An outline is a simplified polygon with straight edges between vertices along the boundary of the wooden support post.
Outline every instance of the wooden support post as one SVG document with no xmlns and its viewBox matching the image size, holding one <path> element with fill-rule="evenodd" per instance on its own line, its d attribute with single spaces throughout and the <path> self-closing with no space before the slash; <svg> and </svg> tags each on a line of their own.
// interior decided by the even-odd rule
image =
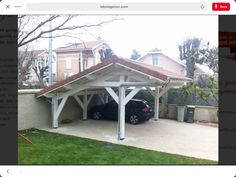
<svg viewBox="0 0 236 177">
<path fill-rule="evenodd" d="M 142 89 L 140 88 L 135 88 L 125 97 L 125 101 L 124 101 L 126 105 L 138 92 Z"/>
<path fill-rule="evenodd" d="M 87 94 L 86 92 L 83 96 L 83 103 L 84 107 L 83 112 L 83 120 L 87 120 L 87 109 L 88 103 Z"/>
<path fill-rule="evenodd" d="M 125 138 L 125 88 L 126 87 L 122 86 L 120 87 L 119 88 L 119 102 L 118 109 L 119 107 L 118 112 L 118 140 L 124 140 Z"/>
<path fill-rule="evenodd" d="M 150 94 L 154 97 L 155 97 L 155 93 L 152 91 L 150 87 L 146 87 L 146 88 Z"/>
<path fill-rule="evenodd" d="M 63 97 L 59 105 L 58 102 L 59 100 L 55 98 L 52 99 L 52 116 L 53 120 L 52 125 L 53 128 L 58 128 L 58 123 L 60 114 L 67 100 L 68 96 L 64 96 L 66 97 Z"/>
<path fill-rule="evenodd" d="M 75 95 L 73 96 L 79 105 L 80 105 L 82 109 L 84 109 L 84 105 L 80 98 L 78 97 L 80 96 Z"/>
<path fill-rule="evenodd" d="M 93 97 L 93 95 L 90 95 L 88 98 L 88 94 L 85 92 L 83 96 L 83 101 L 80 101 L 82 100 L 78 97 L 80 96 L 75 95 L 73 96 L 78 103 L 81 107 L 83 112 L 83 120 L 87 120 L 87 108 L 89 104 Z"/>
<path fill-rule="evenodd" d="M 56 116 L 56 112 L 58 107 L 58 100 L 56 99 L 52 99 L 52 106 L 51 104 L 52 108 L 52 127 L 54 128 L 58 128 L 58 121 Z"/>
<path fill-rule="evenodd" d="M 155 89 L 154 105 L 154 112 L 155 112 L 154 116 L 154 120 L 157 121 L 159 118 L 159 89 L 158 85 Z"/>
<path fill-rule="evenodd" d="M 106 93 L 105 98 L 105 102 L 108 103 L 109 101 L 109 97 Z"/>
<path fill-rule="evenodd" d="M 104 97 L 103 98 L 102 94 L 98 94 L 99 97 L 101 102 L 103 103 L 101 104 L 105 104 Z"/>
<path fill-rule="evenodd" d="M 118 96 L 117 95 L 113 89 L 109 87 L 105 87 L 105 88 L 110 95 L 117 103 L 118 105 L 119 103 Z"/>
<path fill-rule="evenodd" d="M 94 95 L 92 95 L 94 94 L 90 95 L 89 99 L 88 97 L 87 105 L 89 105 L 89 104 L 92 99 Z"/>
</svg>

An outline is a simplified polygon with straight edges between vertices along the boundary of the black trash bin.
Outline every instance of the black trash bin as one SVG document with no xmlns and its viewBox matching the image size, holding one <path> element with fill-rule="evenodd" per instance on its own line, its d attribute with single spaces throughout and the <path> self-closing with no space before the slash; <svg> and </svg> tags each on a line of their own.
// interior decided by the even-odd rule
<svg viewBox="0 0 236 177">
<path fill-rule="evenodd" d="M 187 107 L 187 111 L 186 112 L 184 121 L 188 123 L 193 123 L 194 121 L 194 116 L 195 106 L 189 105 L 187 106 L 185 107 Z"/>
</svg>

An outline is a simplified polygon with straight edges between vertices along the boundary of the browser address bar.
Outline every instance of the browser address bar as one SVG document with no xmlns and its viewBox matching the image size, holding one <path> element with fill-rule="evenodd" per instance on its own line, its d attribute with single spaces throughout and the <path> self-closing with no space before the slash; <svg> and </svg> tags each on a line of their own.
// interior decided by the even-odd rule
<svg viewBox="0 0 236 177">
<path fill-rule="evenodd" d="M 200 3 L 196 2 L 192 3 L 184 3 L 186 2 L 180 3 L 165 2 L 161 3 L 91 3 L 93 2 L 85 3 L 75 3 L 77 2 L 61 3 L 48 2 L 44 3 L 27 3 L 26 6 L 26 10 L 29 11 L 110 11 L 114 10 L 125 11 L 202 11 L 206 10 L 206 4 L 204 3 Z"/>
</svg>

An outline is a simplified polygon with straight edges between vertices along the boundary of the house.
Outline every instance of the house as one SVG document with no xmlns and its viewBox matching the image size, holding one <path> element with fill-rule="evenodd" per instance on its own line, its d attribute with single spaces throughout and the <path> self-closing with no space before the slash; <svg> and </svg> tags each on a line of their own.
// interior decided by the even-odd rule
<svg viewBox="0 0 236 177">
<path fill-rule="evenodd" d="M 19 51 L 18 53 L 18 57 L 21 57 L 26 58 L 29 60 L 33 59 L 32 60 L 32 63 L 30 69 L 30 76 L 28 80 L 27 80 L 25 84 L 36 86 L 34 85 L 39 85 L 39 78 L 38 78 L 40 74 L 43 74 L 43 81 L 45 85 L 48 85 L 49 74 L 48 73 L 48 66 L 49 60 L 48 51 L 45 49 L 41 50 L 25 51 Z M 56 80 L 56 73 L 57 69 L 56 61 L 56 57 L 55 53 L 53 53 L 52 58 L 52 82 L 54 83 Z M 44 72 L 41 71 L 44 70 Z"/>
<path fill-rule="evenodd" d="M 185 64 L 180 61 L 173 59 L 164 54 L 160 49 L 157 48 L 153 48 L 155 49 L 151 50 L 136 60 L 137 61 L 152 65 L 157 66 L 169 71 L 182 75 L 186 75 L 186 68 Z M 195 73 L 195 75 L 207 74 L 198 66 L 196 66 Z"/>
<path fill-rule="evenodd" d="M 105 41 L 101 40 L 96 40 L 98 41 L 93 41 L 77 43 L 70 44 L 66 45 L 68 46 L 60 47 L 55 50 L 57 58 L 57 81 L 60 81 L 64 79 L 91 67 L 101 62 L 100 57 L 99 51 L 102 49 L 110 49 L 110 47 Z"/>
</svg>

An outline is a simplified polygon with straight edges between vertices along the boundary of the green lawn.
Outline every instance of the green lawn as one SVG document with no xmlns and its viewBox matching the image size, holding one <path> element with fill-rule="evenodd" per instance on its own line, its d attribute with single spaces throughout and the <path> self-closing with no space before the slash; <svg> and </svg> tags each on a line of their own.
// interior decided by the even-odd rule
<svg viewBox="0 0 236 177">
<path fill-rule="evenodd" d="M 33 146 L 19 137 L 18 140 L 18 158 L 19 164 L 88 164 L 86 165 L 93 164 L 217 164 L 217 162 L 189 157 L 166 153 L 148 150 L 127 146 L 114 144 L 83 138 L 52 133 L 41 131 L 34 129 L 29 130 L 20 132 L 33 142 Z"/>
</svg>

